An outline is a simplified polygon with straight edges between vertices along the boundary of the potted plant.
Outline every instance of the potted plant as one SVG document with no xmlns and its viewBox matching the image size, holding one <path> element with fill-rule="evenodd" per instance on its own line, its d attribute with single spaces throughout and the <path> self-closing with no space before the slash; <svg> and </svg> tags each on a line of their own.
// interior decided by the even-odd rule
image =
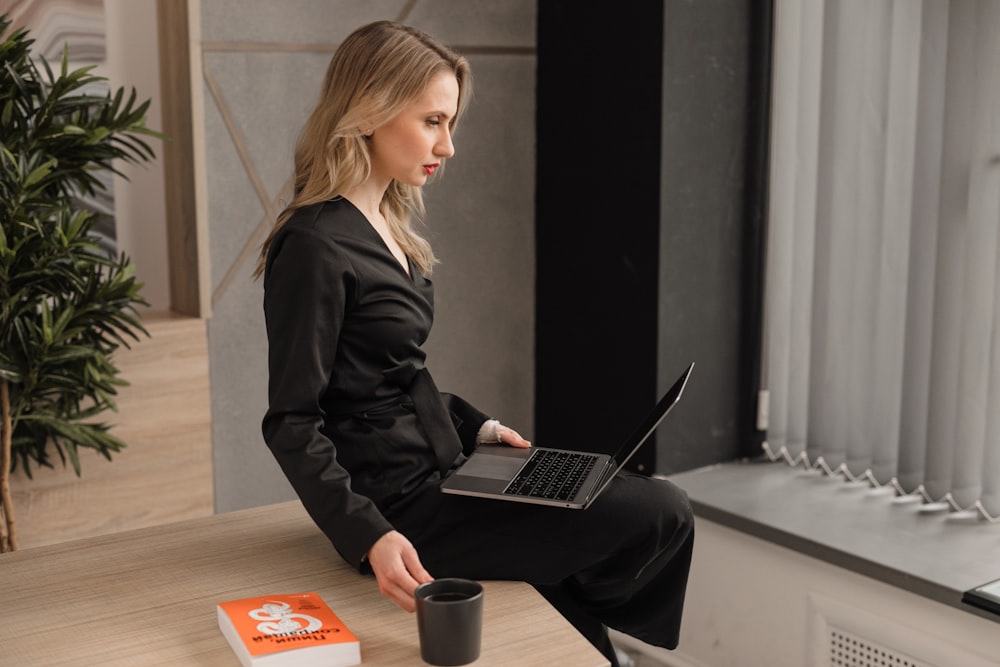
<svg viewBox="0 0 1000 667">
<path fill-rule="evenodd" d="M 116 173 L 115 160 L 139 162 L 153 160 L 154 153 L 141 136 L 160 136 L 144 126 L 148 100 L 137 104 L 135 90 L 126 100 L 123 88 L 109 94 L 92 93 L 103 79 L 91 74 L 92 66 L 69 71 L 65 49 L 58 73 L 42 58 L 33 61 L 27 30 L 12 30 L 7 15 L 0 15 L 0 316 L 0 516 L 0 551 L 13 551 L 18 544 L 10 486 L 10 473 L 20 467 L 29 478 L 33 466 L 52 467 L 55 456 L 80 474 L 79 447 L 90 448 L 109 458 L 124 446 L 97 417 L 115 408 L 116 389 L 125 384 L 112 360 L 113 351 L 146 333 L 138 317 L 137 307 L 145 304 L 129 258 L 101 248 L 93 229 L 100 215 L 82 205 L 79 197 L 103 191 L 102 174 Z"/>
</svg>

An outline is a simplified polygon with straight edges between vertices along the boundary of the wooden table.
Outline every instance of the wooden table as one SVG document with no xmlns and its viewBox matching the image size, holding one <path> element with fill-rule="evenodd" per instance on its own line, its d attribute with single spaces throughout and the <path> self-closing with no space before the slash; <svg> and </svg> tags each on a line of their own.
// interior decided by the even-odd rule
<svg viewBox="0 0 1000 667">
<path fill-rule="evenodd" d="M 421 665 L 416 619 L 379 594 L 374 578 L 360 575 L 345 564 L 296 501 L 20 551 L 0 556 L 0 664 L 20 667 L 69 665 L 176 666 L 240 665 L 217 626 L 215 605 L 219 601 L 257 595 L 317 591 L 360 639 L 363 665 Z M 483 648 L 476 666 L 605 666 L 610 664 L 530 586 L 521 582 L 485 582 Z"/>
</svg>

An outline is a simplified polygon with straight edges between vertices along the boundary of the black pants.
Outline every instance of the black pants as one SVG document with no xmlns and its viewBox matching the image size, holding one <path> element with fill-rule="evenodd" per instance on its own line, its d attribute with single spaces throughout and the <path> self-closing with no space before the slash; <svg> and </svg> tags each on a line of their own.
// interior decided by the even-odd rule
<svg viewBox="0 0 1000 667">
<path fill-rule="evenodd" d="M 685 493 L 670 482 L 621 473 L 587 510 L 575 510 L 442 494 L 437 483 L 428 483 L 386 514 L 389 521 L 414 544 L 424 567 L 435 577 L 460 577 L 483 580 L 520 580 L 532 584 L 555 608 L 614 664 L 618 665 L 607 632 L 608 626 L 656 646 L 672 649 L 677 645 L 694 537 L 692 512 Z"/>
</svg>

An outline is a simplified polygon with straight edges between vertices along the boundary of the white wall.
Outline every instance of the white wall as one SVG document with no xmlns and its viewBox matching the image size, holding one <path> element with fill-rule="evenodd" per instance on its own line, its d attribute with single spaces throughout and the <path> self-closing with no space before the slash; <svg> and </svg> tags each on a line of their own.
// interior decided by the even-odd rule
<svg viewBox="0 0 1000 667">
<path fill-rule="evenodd" d="M 677 667 L 795 667 L 827 665 L 830 645 L 824 622 L 908 655 L 915 662 L 886 664 L 944 667 L 983 667 L 1000 665 L 1000 624 L 913 594 L 699 518 L 680 645 L 675 652 L 645 647 L 648 652 Z M 864 665 L 868 662 L 843 662 L 847 665 Z M 811 639 L 810 632 L 820 636 L 818 641 Z"/>
<path fill-rule="evenodd" d="M 153 311 L 169 310 L 169 271 L 168 267 L 164 185 L 162 159 L 162 142 L 153 138 L 146 139 L 158 156 L 153 162 L 136 165 L 123 164 L 118 167 L 130 180 L 115 177 L 114 186 L 116 227 L 119 250 L 124 252 L 135 262 L 137 279 L 144 284 L 142 294 L 150 304 Z M 158 131 L 162 126 L 160 103 L 158 43 L 156 19 L 156 0 L 104 0 L 106 24 L 107 64 L 102 74 L 107 77 L 112 88 L 125 87 L 127 96 L 132 87 L 136 88 L 138 100 L 152 99 L 147 115 L 147 126 Z"/>
</svg>

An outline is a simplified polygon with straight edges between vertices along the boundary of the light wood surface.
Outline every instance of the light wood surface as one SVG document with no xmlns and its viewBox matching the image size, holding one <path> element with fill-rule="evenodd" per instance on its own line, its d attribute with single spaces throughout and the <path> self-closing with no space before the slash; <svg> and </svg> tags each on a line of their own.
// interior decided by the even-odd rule
<svg viewBox="0 0 1000 667">
<path fill-rule="evenodd" d="M 21 549 L 209 515 L 214 511 L 211 454 L 211 416 L 206 321 L 163 313 L 144 315 L 143 323 L 151 335 L 115 352 L 114 360 L 130 386 L 119 389 L 118 413 L 107 413 L 101 418 L 113 425 L 112 432 L 128 445 L 109 461 L 89 450 L 81 450 L 82 475 L 78 478 L 71 467 L 61 467 L 57 457 L 54 469 L 35 469 L 30 480 L 20 470 L 12 478 L 12 491 Z"/>
<path fill-rule="evenodd" d="M 0 663 L 21 667 L 73 665 L 133 666 L 239 666 L 238 661 L 217 626 L 215 606 L 218 601 L 272 593 L 318 592 L 360 639 L 363 666 L 421 665 L 415 618 L 378 593 L 374 578 L 360 575 L 343 562 L 297 501 L 284 503 L 0 555 L 0 593 L 5 611 L 0 628 Z M 477 667 L 605 666 L 609 663 L 530 586 L 519 582 L 485 582 L 483 648 Z"/>
</svg>

